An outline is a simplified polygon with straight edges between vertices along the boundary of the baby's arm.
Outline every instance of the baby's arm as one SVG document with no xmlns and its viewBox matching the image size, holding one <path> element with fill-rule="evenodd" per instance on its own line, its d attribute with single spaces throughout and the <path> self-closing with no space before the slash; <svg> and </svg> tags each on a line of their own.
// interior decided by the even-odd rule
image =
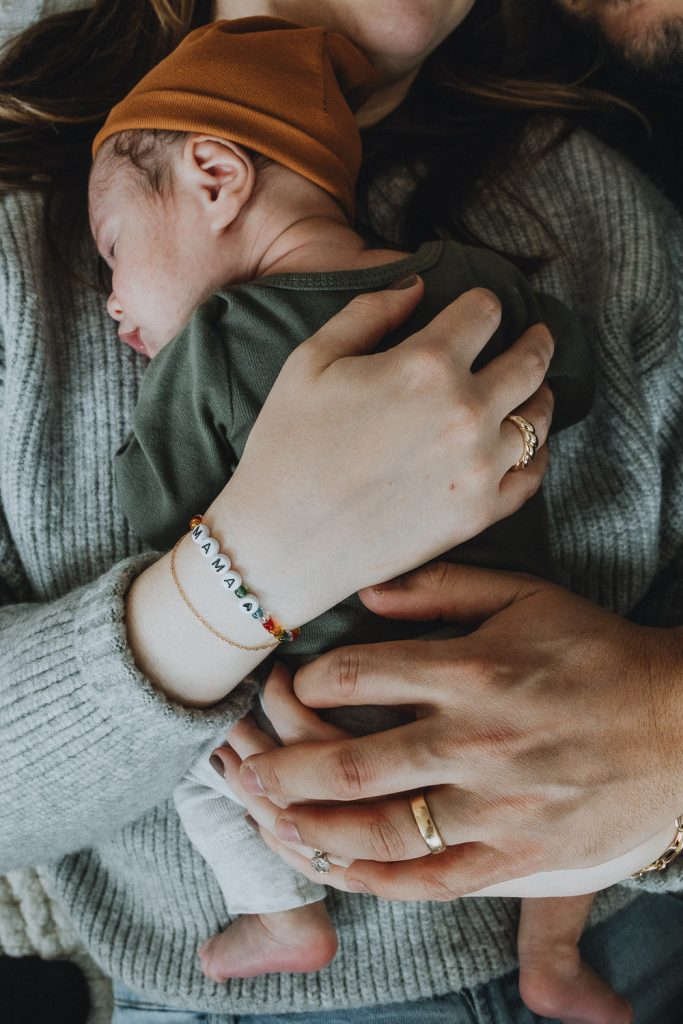
<svg viewBox="0 0 683 1024">
<path fill-rule="evenodd" d="M 186 529 L 191 517 L 206 510 L 229 481 L 237 458 L 228 440 L 233 416 L 229 367 L 224 349 L 207 341 L 201 330 L 201 319 L 198 313 L 192 323 L 151 361 L 146 370 L 133 416 L 132 430 L 117 452 L 114 461 L 117 498 L 129 524 L 136 535 L 156 550 L 166 550 L 173 546 Z M 215 381 L 226 381 L 220 388 Z"/>
<path fill-rule="evenodd" d="M 178 812 L 188 837 L 213 870 L 231 915 L 272 913 L 306 905 L 325 898 L 325 888 L 311 882 L 291 868 L 266 846 L 259 833 L 245 822 L 245 809 L 238 801 L 223 778 L 209 764 L 209 754 L 215 743 L 204 751 L 174 790 L 174 798 Z"/>
</svg>

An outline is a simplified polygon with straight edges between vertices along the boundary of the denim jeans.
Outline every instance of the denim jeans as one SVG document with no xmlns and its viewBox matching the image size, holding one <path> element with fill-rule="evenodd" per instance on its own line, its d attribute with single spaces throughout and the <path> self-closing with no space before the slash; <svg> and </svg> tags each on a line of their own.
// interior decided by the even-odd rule
<svg viewBox="0 0 683 1024">
<path fill-rule="evenodd" d="M 683 977 L 683 897 L 645 894 L 613 917 L 587 932 L 581 943 L 583 955 L 616 990 L 631 1001 L 635 1015 L 635 1024 L 680 1024 L 682 1019 Z M 411 1002 L 355 1009 L 295 1014 L 216 1014 L 181 1010 L 157 1004 L 115 983 L 115 1009 L 111 1024 L 550 1024 L 549 1020 L 531 1013 L 520 1001 L 516 971 L 476 988 L 449 995 Z"/>
</svg>

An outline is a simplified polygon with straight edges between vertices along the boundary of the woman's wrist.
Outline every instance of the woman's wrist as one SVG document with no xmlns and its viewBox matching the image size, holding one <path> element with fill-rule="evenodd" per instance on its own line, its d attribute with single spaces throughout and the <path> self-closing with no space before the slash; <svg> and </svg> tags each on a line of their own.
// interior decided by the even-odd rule
<svg viewBox="0 0 683 1024">
<path fill-rule="evenodd" d="M 261 607 L 288 629 L 300 627 L 344 598 L 341 568 L 337 575 L 325 570 L 324 560 L 330 556 L 328 552 L 318 555 L 319 547 L 302 517 L 289 528 L 287 523 L 278 517 L 277 509 L 242 497 L 231 482 L 203 515 L 209 529 L 242 577 L 248 589 L 258 596 Z M 328 547 L 334 546 L 331 538 Z"/>
<path fill-rule="evenodd" d="M 244 612 L 233 594 L 221 587 L 220 578 L 191 536 L 189 521 L 186 534 L 174 549 L 138 577 L 129 591 L 127 602 L 128 639 L 137 665 L 156 687 L 171 699 L 190 706 L 208 706 L 222 699 L 271 652 L 277 649 L 278 642 L 262 623 Z M 230 482 L 208 510 L 198 510 L 222 553 L 226 554 L 250 591 L 258 596 L 260 607 L 287 629 L 297 628 L 336 603 L 344 595 L 340 587 L 341 572 L 326 571 L 316 552 L 322 545 L 314 545 L 304 523 L 291 527 Z"/>
<path fill-rule="evenodd" d="M 173 578 L 170 552 L 137 577 L 127 594 L 126 615 L 128 642 L 137 667 L 159 691 L 172 700 L 188 706 L 205 707 L 220 701 L 263 660 L 274 646 L 264 628 L 246 616 L 213 585 L 215 581 L 208 578 L 206 564 L 188 535 L 175 550 L 174 568 L 181 591 Z M 251 651 L 245 647 L 259 647 Z"/>
</svg>

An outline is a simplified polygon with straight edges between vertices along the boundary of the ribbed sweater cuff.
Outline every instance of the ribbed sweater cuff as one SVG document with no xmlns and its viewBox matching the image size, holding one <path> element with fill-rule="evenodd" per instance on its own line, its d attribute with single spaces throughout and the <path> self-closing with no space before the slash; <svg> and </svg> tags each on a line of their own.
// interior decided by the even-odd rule
<svg viewBox="0 0 683 1024">
<path fill-rule="evenodd" d="M 186 708 L 165 698 L 137 668 L 127 642 L 125 597 L 132 580 L 158 556 L 146 554 L 123 560 L 94 581 L 46 604 L 25 604 L 2 610 L 0 717 L 5 723 L 0 755 L 0 805 L 4 811 L 0 835 L 0 870 L 10 870 L 96 844 L 151 808 L 164 802 L 203 746 L 239 719 L 249 707 L 252 684 L 243 684 L 209 710 Z"/>
</svg>

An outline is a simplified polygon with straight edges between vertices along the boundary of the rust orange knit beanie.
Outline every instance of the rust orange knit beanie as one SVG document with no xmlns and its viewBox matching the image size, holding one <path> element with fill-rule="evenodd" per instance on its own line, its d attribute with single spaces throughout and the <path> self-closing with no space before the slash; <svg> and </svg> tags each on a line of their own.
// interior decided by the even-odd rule
<svg viewBox="0 0 683 1024">
<path fill-rule="evenodd" d="M 377 85 L 377 74 L 362 53 L 344 37 L 320 27 L 305 27 L 271 17 L 256 17 L 218 22 L 196 29 L 166 58 L 150 71 L 112 111 L 92 144 L 93 159 L 106 139 L 124 130 L 145 128 L 206 133 L 243 145 L 290 168 L 326 190 L 337 200 L 350 218 L 354 212 L 354 190 L 361 159 L 360 136 L 352 111 L 358 108 Z"/>
</svg>

